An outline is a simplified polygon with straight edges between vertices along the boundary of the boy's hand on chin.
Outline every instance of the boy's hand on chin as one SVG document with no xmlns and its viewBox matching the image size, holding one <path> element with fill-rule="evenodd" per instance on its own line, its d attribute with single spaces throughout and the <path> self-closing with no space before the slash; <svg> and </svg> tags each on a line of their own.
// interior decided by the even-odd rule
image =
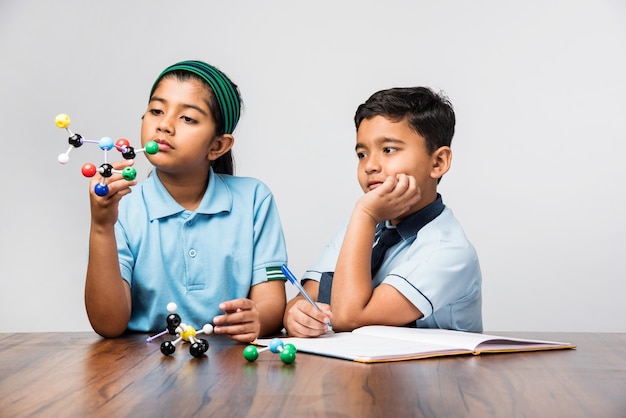
<svg viewBox="0 0 626 418">
<path fill-rule="evenodd" d="M 378 187 L 362 196 L 357 203 L 357 206 L 366 213 L 377 223 L 386 220 L 399 218 L 407 213 L 421 198 L 421 192 L 414 177 L 403 174 L 398 174 L 395 176 L 388 176 L 384 182 Z"/>
</svg>

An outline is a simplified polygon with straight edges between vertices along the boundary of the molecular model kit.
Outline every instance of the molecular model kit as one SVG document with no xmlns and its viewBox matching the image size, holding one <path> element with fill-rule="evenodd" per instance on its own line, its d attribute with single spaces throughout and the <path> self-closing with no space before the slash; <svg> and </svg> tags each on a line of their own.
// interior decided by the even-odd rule
<svg viewBox="0 0 626 418">
<path fill-rule="evenodd" d="M 183 323 L 181 317 L 176 313 L 177 305 L 172 302 L 166 306 L 169 314 L 166 319 L 167 326 L 164 331 L 148 338 L 146 342 L 151 342 L 155 339 L 167 334 L 177 337 L 173 340 L 164 341 L 160 346 L 160 350 L 163 355 L 168 356 L 173 355 L 176 349 L 176 345 L 182 342 L 186 342 L 190 343 L 189 351 L 192 356 L 196 358 L 200 358 L 209 350 L 209 342 L 205 339 L 197 338 L 197 335 L 202 333 L 207 336 L 213 333 L 213 326 L 210 324 L 205 324 L 202 329 L 198 330 L 191 326 Z"/>
<path fill-rule="evenodd" d="M 70 122 L 69 116 L 65 114 L 58 114 L 55 119 L 56 126 L 67 131 L 69 135 L 68 142 L 70 146 L 66 152 L 59 155 L 58 158 L 59 163 L 66 164 L 69 160 L 69 155 L 72 149 L 81 147 L 84 143 L 97 143 L 104 153 L 104 162 L 98 167 L 91 163 L 87 163 L 82 166 L 82 174 L 86 177 L 92 177 L 98 172 L 103 178 L 94 188 L 94 192 L 99 196 L 107 196 L 109 189 L 104 179 L 111 177 L 115 173 L 121 174 L 124 179 L 128 181 L 133 181 L 136 177 L 136 170 L 132 167 L 126 167 L 122 170 L 115 170 L 112 165 L 108 163 L 108 152 L 114 148 L 121 153 L 123 158 L 127 160 L 135 158 L 137 152 L 144 152 L 150 154 L 156 154 L 158 151 L 158 144 L 153 141 L 148 141 L 143 149 L 134 149 L 126 138 L 120 138 L 115 143 L 111 137 L 102 137 L 99 141 L 85 139 L 80 134 L 71 132 L 69 128 Z"/>
<path fill-rule="evenodd" d="M 209 344 L 207 340 L 198 337 L 198 334 L 205 334 L 207 337 L 213 333 L 213 326 L 207 323 L 199 330 L 182 322 L 181 317 L 176 313 L 177 307 L 176 303 L 171 302 L 166 306 L 169 314 L 166 318 L 166 329 L 158 334 L 148 337 L 147 342 L 149 343 L 162 336 L 167 334 L 176 336 L 173 340 L 165 341 L 161 343 L 160 348 L 161 353 L 166 356 L 170 356 L 175 353 L 177 344 L 186 342 L 190 343 L 189 351 L 192 356 L 196 358 L 201 358 L 209 350 Z M 258 349 L 255 345 L 247 345 L 243 351 L 243 356 L 248 362 L 252 362 L 256 361 L 260 353 L 268 350 L 275 354 L 279 354 L 282 362 L 286 364 L 292 364 L 296 358 L 296 347 L 292 344 L 286 344 L 279 338 L 273 338 L 269 343 L 268 347 Z"/>
<path fill-rule="evenodd" d="M 268 350 L 275 354 L 279 354 L 282 362 L 286 364 L 290 364 L 294 362 L 296 358 L 296 347 L 292 344 L 288 343 L 286 344 L 279 338 L 273 338 L 269 343 L 268 347 L 259 349 L 254 345 L 249 345 L 244 349 L 243 354 L 244 358 L 250 362 L 254 362 L 259 357 L 259 353 Z"/>
</svg>

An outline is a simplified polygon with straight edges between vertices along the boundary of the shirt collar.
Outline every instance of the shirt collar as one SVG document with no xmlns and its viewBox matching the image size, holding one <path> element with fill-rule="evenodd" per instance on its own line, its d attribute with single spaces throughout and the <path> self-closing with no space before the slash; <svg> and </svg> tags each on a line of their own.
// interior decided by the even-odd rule
<svg viewBox="0 0 626 418">
<path fill-rule="evenodd" d="M 186 210 L 168 193 L 154 169 L 151 175 L 145 182 L 144 186 L 146 195 L 156 197 L 152 199 L 146 201 L 149 219 L 153 220 L 178 214 Z M 231 194 L 222 176 L 214 173 L 212 168 L 210 168 L 209 177 L 209 183 L 204 195 L 195 213 L 202 214 L 214 214 L 222 212 L 228 212 L 232 209 L 233 199 Z"/>
<path fill-rule="evenodd" d="M 419 230 L 429 223 L 442 213 L 445 208 L 440 194 L 438 193 L 435 201 L 402 220 L 397 226 L 398 231 L 403 240 L 405 240 L 414 236 L 419 232 Z M 384 227 L 393 228 L 388 220 L 387 221 L 380 223 L 377 229 L 381 229 Z"/>
</svg>

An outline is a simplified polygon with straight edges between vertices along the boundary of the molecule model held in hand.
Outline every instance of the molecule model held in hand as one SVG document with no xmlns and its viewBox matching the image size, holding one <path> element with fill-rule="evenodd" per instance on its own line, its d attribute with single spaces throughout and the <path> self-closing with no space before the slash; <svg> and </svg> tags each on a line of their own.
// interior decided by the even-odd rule
<svg viewBox="0 0 626 418">
<path fill-rule="evenodd" d="M 59 163 L 66 164 L 69 160 L 69 155 L 72 149 L 81 147 L 84 143 L 96 143 L 104 153 L 104 162 L 98 167 L 91 163 L 87 163 L 82 166 L 82 174 L 86 177 L 92 177 L 98 172 L 103 178 L 94 188 L 94 192 L 99 196 L 107 196 L 109 189 L 107 185 L 105 179 L 110 177 L 115 173 L 121 174 L 124 179 L 130 181 L 134 180 L 136 176 L 136 170 L 132 167 L 127 167 L 122 170 L 115 170 L 112 165 L 108 163 L 108 152 L 114 148 L 121 153 L 123 158 L 127 160 L 135 158 L 137 152 L 144 152 L 150 154 L 156 154 L 158 151 L 158 144 L 153 141 L 147 142 L 145 147 L 141 149 L 134 149 L 127 139 L 121 138 L 114 142 L 112 138 L 108 137 L 102 137 L 99 141 L 85 139 L 80 134 L 71 132 L 69 128 L 70 122 L 69 116 L 65 114 L 58 114 L 55 119 L 55 124 L 60 128 L 66 130 L 69 135 L 68 142 L 70 146 L 66 152 L 59 155 L 58 158 Z"/>
</svg>

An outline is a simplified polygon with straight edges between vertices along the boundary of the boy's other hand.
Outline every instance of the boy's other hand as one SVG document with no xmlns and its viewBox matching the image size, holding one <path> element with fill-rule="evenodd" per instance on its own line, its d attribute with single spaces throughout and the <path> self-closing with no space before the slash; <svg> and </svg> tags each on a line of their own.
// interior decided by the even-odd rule
<svg viewBox="0 0 626 418">
<path fill-rule="evenodd" d="M 322 303 L 317 303 L 321 310 L 318 310 L 304 299 L 300 299 L 285 313 L 285 328 L 290 336 L 297 337 L 316 337 L 325 334 L 329 329 L 328 325 L 332 318 L 332 313 L 329 305 Z"/>
</svg>

